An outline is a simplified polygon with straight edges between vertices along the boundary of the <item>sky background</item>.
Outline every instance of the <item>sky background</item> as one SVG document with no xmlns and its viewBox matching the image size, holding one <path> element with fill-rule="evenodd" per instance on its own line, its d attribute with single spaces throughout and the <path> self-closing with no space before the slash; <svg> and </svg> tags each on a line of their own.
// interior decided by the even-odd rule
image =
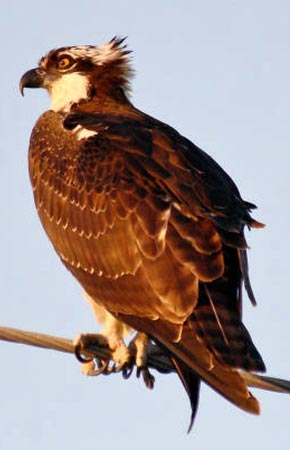
<svg viewBox="0 0 290 450">
<path fill-rule="evenodd" d="M 289 1 L 246 0 L 242 1 L 218 0 L 108 1 L 92 0 L 47 2 L 11 0 L 1 3 L 0 26 L 1 56 L 1 101 L 0 186 L 1 216 L 0 303 L 1 325 L 73 338 L 80 332 L 95 331 L 96 327 L 91 311 L 81 295 L 81 289 L 58 260 L 40 225 L 34 206 L 27 170 L 27 149 L 31 130 L 38 116 L 49 107 L 47 93 L 39 90 L 26 91 L 24 100 L 19 94 L 18 83 L 22 73 L 36 65 L 40 57 L 52 48 L 68 45 L 104 43 L 115 35 L 128 36 L 128 45 L 134 52 L 135 79 L 133 83 L 133 101 L 137 107 L 173 126 L 200 146 L 218 161 L 237 183 L 243 198 L 260 206 L 254 217 L 267 224 L 266 229 L 249 232 L 251 280 L 258 300 L 258 307 L 254 309 L 245 297 L 244 320 L 265 360 L 269 374 L 290 379 L 289 222 L 290 167 L 289 144 L 290 52 Z M 124 381 L 120 376 L 88 378 L 81 374 L 79 363 L 70 355 L 0 341 L 0 450 L 54 450 L 133 449 L 232 449 L 259 448 L 265 450 L 290 449 L 290 396 L 255 391 L 263 406 L 260 418 L 239 411 L 207 387 L 202 388 L 199 412 L 191 435 L 186 434 L 190 413 L 189 405 L 181 384 L 175 375 L 156 375 L 155 391 L 148 391 L 140 380 Z"/>
</svg>

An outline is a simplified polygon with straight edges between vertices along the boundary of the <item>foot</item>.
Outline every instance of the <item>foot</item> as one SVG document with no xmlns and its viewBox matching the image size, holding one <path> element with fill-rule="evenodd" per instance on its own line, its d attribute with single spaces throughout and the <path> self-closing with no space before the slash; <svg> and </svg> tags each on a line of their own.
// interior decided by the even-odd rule
<svg viewBox="0 0 290 450">
<path fill-rule="evenodd" d="M 75 350 L 75 354 L 77 358 L 83 365 L 82 371 L 89 375 L 99 375 L 100 373 L 107 374 L 120 371 L 130 363 L 131 355 L 122 338 L 113 339 L 101 334 L 79 334 L 74 342 Z M 98 356 L 96 358 L 96 352 Z"/>
<path fill-rule="evenodd" d="M 142 333 L 137 333 L 134 338 L 127 347 L 122 338 L 115 338 L 101 334 L 82 334 L 78 335 L 74 342 L 75 350 L 75 354 L 77 358 L 82 364 L 82 372 L 87 375 L 94 376 L 101 374 L 107 375 L 111 373 L 116 373 L 122 371 L 123 377 L 127 380 L 132 373 L 135 365 L 138 367 L 136 373 L 138 378 L 142 375 L 143 380 L 147 388 L 152 389 L 154 386 L 154 378 L 149 371 L 147 363 L 148 357 L 148 351 L 150 344 L 148 337 Z"/>
</svg>

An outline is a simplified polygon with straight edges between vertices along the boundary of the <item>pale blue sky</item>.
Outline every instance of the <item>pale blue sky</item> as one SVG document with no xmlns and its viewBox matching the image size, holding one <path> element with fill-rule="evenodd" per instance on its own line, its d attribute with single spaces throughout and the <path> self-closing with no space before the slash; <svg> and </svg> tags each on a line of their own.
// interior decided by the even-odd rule
<svg viewBox="0 0 290 450">
<path fill-rule="evenodd" d="M 39 331 L 73 338 L 77 333 L 96 330 L 94 320 L 77 284 L 60 264 L 40 226 L 34 207 L 27 171 L 27 150 L 30 133 L 36 119 L 49 105 L 46 93 L 39 90 L 29 91 L 23 100 L 18 91 L 18 81 L 23 72 L 34 67 L 41 56 L 51 48 L 66 45 L 104 43 L 116 34 L 128 36 L 128 45 L 134 52 L 135 79 L 133 83 L 133 101 L 140 109 L 172 125 L 212 155 L 236 181 L 244 198 L 258 205 L 257 219 L 267 223 L 267 228 L 249 233 L 251 276 L 259 307 L 253 309 L 245 297 L 245 321 L 266 362 L 270 374 L 290 378 L 289 232 L 290 114 L 290 4 L 287 0 L 203 1 L 106 1 L 95 0 L 42 2 L 27 0 L 3 2 L 0 20 L 1 48 L 1 145 L 0 186 L 2 220 L 0 224 L 1 248 L 0 289 L 1 325 Z M 79 366 L 72 356 L 0 342 L 1 377 L 0 428 L 0 450 L 44 450 L 120 448 L 144 450 L 150 448 L 209 450 L 215 448 L 242 450 L 254 448 L 287 450 L 290 444 L 290 397 L 255 391 L 262 404 L 262 414 L 259 418 L 239 411 L 205 386 L 202 390 L 199 412 L 192 434 L 186 435 L 190 412 L 187 399 L 176 376 L 157 375 L 154 392 L 147 391 L 140 381 L 124 381 L 118 376 L 89 379 L 81 375 Z"/>
</svg>

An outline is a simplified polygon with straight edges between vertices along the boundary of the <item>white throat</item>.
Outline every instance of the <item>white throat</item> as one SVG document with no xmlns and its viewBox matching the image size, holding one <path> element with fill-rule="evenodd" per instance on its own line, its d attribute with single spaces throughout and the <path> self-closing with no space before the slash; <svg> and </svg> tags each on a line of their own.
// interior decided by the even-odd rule
<svg viewBox="0 0 290 450">
<path fill-rule="evenodd" d="M 57 112 L 60 111 L 68 112 L 70 109 L 73 103 L 78 103 L 80 100 L 88 98 L 89 90 L 89 82 L 87 78 L 83 75 L 79 73 L 70 73 L 62 75 L 58 80 L 51 83 L 49 87 L 49 91 L 51 99 L 51 105 L 50 109 Z"/>
</svg>

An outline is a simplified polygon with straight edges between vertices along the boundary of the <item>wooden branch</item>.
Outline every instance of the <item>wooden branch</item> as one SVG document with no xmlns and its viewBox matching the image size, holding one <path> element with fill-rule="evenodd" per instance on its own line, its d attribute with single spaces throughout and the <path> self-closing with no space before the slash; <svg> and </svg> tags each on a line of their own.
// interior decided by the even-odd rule
<svg viewBox="0 0 290 450">
<path fill-rule="evenodd" d="M 0 340 L 33 346 L 69 353 L 75 353 L 75 348 L 73 340 L 44 334 L 12 328 L 4 327 L 0 327 Z M 148 366 L 153 369 L 155 369 L 162 373 L 169 373 L 175 371 L 169 359 L 164 355 L 159 347 L 152 343 L 150 345 L 148 359 Z M 87 350 L 89 355 L 97 359 L 110 359 L 111 353 L 109 347 L 99 347 L 94 344 L 89 346 Z"/>
<path fill-rule="evenodd" d="M 75 346 L 73 340 L 59 337 L 12 328 L 4 327 L 0 327 L 0 340 L 27 345 L 69 353 L 75 354 Z M 245 372 L 240 370 L 240 374 L 248 386 L 273 391 L 290 393 L 290 382 L 275 378 Z M 111 369 L 104 371 L 95 369 L 98 365 L 98 361 L 110 360 L 112 355 L 108 346 L 99 346 L 93 344 L 86 347 L 87 351 L 84 351 L 84 355 L 94 359 L 94 363 L 91 359 L 88 363 L 82 364 L 82 371 L 88 375 L 97 375 L 101 373 L 107 374 L 119 372 Z M 161 348 L 151 342 L 148 352 L 148 367 L 156 370 L 162 373 L 167 373 L 176 372 L 170 360 L 164 353 Z M 145 383 L 148 388 L 152 389 L 154 382 L 154 378 L 150 373 L 148 368 L 137 368 L 137 377 L 141 374 Z M 130 378 L 131 370 L 123 372 L 124 378 Z"/>
<path fill-rule="evenodd" d="M 34 332 L 26 331 L 18 329 L 5 327 L 0 327 L 0 339 L 5 341 L 28 345 L 60 351 L 69 353 L 73 353 L 74 351 L 73 341 L 72 340 Z"/>
</svg>

